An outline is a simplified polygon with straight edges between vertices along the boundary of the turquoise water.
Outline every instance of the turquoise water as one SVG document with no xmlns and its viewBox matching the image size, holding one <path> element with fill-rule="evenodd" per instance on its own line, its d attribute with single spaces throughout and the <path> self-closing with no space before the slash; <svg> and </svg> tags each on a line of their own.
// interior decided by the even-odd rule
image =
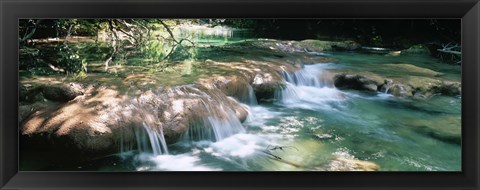
<svg viewBox="0 0 480 190">
<path fill-rule="evenodd" d="M 146 153 L 128 152 L 105 159 L 96 167 L 89 163 L 90 167 L 83 167 L 97 170 L 114 171 L 132 170 L 143 171 L 285 171 L 324 171 L 339 170 L 332 165 L 337 157 L 368 161 L 378 164 L 380 171 L 461 171 L 461 145 L 450 140 L 434 134 L 438 133 L 443 134 L 460 127 L 461 105 L 461 98 L 436 95 L 427 99 L 404 99 L 381 93 L 365 93 L 357 91 L 344 91 L 318 84 L 313 86 L 305 85 L 292 85 L 290 90 L 295 93 L 286 92 L 276 102 L 249 105 L 251 113 L 247 121 L 243 123 L 245 131 L 214 142 L 209 140 L 190 142 L 181 141 L 168 147 L 169 155 L 154 155 Z M 327 68 L 344 67 L 341 63 L 323 64 L 306 66 L 305 71 L 323 71 Z M 107 166 L 102 165 L 106 160 L 116 164 Z M 362 55 L 355 57 L 364 59 L 369 56 Z"/>
</svg>

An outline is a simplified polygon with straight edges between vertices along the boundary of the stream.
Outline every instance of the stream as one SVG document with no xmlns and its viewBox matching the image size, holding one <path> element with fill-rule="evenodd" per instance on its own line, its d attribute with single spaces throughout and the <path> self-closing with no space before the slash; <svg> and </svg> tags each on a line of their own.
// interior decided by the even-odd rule
<svg viewBox="0 0 480 190">
<path fill-rule="evenodd" d="M 338 160 L 361 160 L 376 163 L 381 171 L 461 171 L 461 145 L 439 139 L 429 130 L 425 130 L 425 126 L 435 127 L 450 123 L 460 126 L 461 106 L 461 97 L 436 95 L 426 99 L 406 98 L 399 98 L 383 92 L 370 93 L 359 91 L 337 89 L 323 74 L 336 69 L 348 69 L 356 71 L 370 71 L 383 72 L 388 78 L 410 74 L 382 68 L 382 63 L 407 63 L 427 68 L 444 73 L 441 79 L 460 80 L 460 67 L 440 63 L 434 58 L 423 55 L 416 55 L 396 57 L 356 52 L 327 52 L 327 56 L 337 58 L 337 62 L 304 65 L 302 69 L 293 73 L 283 72 L 282 76 L 287 85 L 275 93 L 275 102 L 258 102 L 253 89 L 249 86 L 249 97 L 240 101 L 248 107 L 249 113 L 245 122 L 241 123 L 228 108 L 219 116 L 212 115 L 203 119 L 203 125 L 210 126 L 209 129 L 193 129 L 183 135 L 180 141 L 167 145 L 161 131 L 152 130 L 146 123 L 136 133 L 137 149 L 125 146 L 116 154 L 83 162 L 68 163 L 48 167 L 62 170 L 133 171 L 340 171 L 352 168 L 347 164 L 338 163 Z M 227 38 L 220 38 L 216 41 L 227 41 Z M 207 108 L 206 112 L 214 113 Z"/>
</svg>

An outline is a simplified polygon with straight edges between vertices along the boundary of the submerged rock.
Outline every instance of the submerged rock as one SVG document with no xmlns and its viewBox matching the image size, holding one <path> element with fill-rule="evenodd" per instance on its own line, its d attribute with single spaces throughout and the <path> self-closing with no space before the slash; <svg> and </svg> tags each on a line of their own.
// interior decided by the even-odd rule
<svg viewBox="0 0 480 190">
<path fill-rule="evenodd" d="M 380 170 L 380 166 L 373 162 L 369 161 L 359 160 L 350 155 L 346 156 L 340 155 L 337 154 L 335 157 L 328 165 L 327 171 L 376 171 Z"/>
<path fill-rule="evenodd" d="M 414 129 L 421 134 L 427 135 L 436 139 L 447 142 L 457 144 L 461 144 L 461 116 L 442 116 L 441 119 L 434 119 L 436 120 L 428 119 L 424 119 L 420 118 L 411 120 L 408 124 L 413 125 Z"/>
</svg>

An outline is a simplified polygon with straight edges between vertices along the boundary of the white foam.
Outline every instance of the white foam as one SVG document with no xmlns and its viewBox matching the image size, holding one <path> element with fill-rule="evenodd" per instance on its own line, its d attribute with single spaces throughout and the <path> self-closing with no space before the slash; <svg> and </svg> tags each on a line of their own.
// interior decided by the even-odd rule
<svg viewBox="0 0 480 190">
<path fill-rule="evenodd" d="M 200 162 L 200 158 L 197 156 L 192 155 L 188 154 L 180 154 L 178 155 L 160 155 L 156 156 L 148 157 L 148 160 L 154 163 L 156 165 L 152 168 L 149 169 L 152 170 L 156 170 L 177 171 L 218 171 L 221 169 L 206 166 L 201 164 Z"/>
<path fill-rule="evenodd" d="M 269 140 L 258 135 L 248 134 L 237 134 L 217 142 L 213 143 L 207 148 L 204 150 L 209 153 L 215 156 L 224 156 L 237 157 L 244 158 L 252 155 L 256 153 L 260 150 L 262 150 L 269 145 Z"/>
<path fill-rule="evenodd" d="M 271 119 L 275 118 L 281 114 L 280 112 L 275 112 L 265 107 L 261 106 L 250 106 L 249 109 L 249 113 L 247 118 L 245 122 L 246 125 L 257 126 L 264 126 L 267 121 Z"/>
</svg>

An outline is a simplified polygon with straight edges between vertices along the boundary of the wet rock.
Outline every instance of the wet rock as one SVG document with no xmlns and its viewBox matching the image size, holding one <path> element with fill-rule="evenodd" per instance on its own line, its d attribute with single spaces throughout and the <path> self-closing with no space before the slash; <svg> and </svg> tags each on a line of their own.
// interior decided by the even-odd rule
<svg viewBox="0 0 480 190">
<path fill-rule="evenodd" d="M 63 102 L 67 102 L 74 99 L 74 98 L 78 96 L 83 95 L 84 91 L 83 87 L 81 84 L 75 83 L 69 83 L 67 84 L 60 84 L 46 85 L 42 87 L 43 91 L 42 89 L 43 96 L 47 99 L 54 101 Z"/>
<path fill-rule="evenodd" d="M 395 84 L 391 87 L 390 88 L 389 93 L 395 96 L 400 97 L 412 97 L 414 95 L 413 88 L 409 85 L 399 84 Z"/>
<path fill-rule="evenodd" d="M 451 96 L 461 95 L 461 82 L 446 81 L 442 81 L 438 79 L 428 77 L 410 76 L 405 78 L 390 79 L 386 79 L 384 84 L 381 86 L 379 91 L 390 94 L 400 97 L 411 97 L 413 96 L 426 98 L 436 94 Z"/>
<path fill-rule="evenodd" d="M 230 103 L 232 104 L 232 108 L 235 113 L 236 117 L 242 122 L 244 122 L 247 118 L 249 113 L 248 111 L 248 107 L 239 103 L 234 99 L 233 98 L 229 98 Z"/>
<path fill-rule="evenodd" d="M 253 81 L 252 86 L 255 92 L 255 94 L 257 98 L 257 100 L 262 101 L 266 101 L 273 99 L 277 90 L 285 86 L 284 82 L 278 74 L 279 73 L 259 73 L 254 77 Z"/>
<path fill-rule="evenodd" d="M 435 94 L 450 95 L 450 96 L 459 95 L 461 92 L 461 82 L 443 81 L 436 79 L 427 77 L 423 77 L 411 76 L 404 79 L 403 83 L 405 83 L 409 85 L 414 89 L 415 93 L 418 93 L 427 97 L 428 97 Z"/>
<path fill-rule="evenodd" d="M 248 88 L 249 83 L 247 79 L 245 77 L 237 76 L 218 76 L 220 77 L 216 77 L 210 81 L 215 87 L 219 89 L 228 96 L 234 97 L 238 100 L 245 102 L 247 102 L 249 97 L 248 98 L 249 93 Z"/>
<path fill-rule="evenodd" d="M 363 74 L 351 73 L 341 73 L 334 76 L 334 84 L 337 88 L 344 89 L 364 90 L 367 91 L 375 92 L 378 90 L 378 86 L 382 85 L 384 80 L 380 77 L 376 75 L 372 74 L 368 74 L 368 75 L 364 73 Z"/>
<path fill-rule="evenodd" d="M 440 93 L 444 95 L 454 96 L 462 94 L 461 93 L 461 83 L 459 82 L 443 81 L 441 85 L 433 87 L 433 91 L 436 92 Z"/>
</svg>

